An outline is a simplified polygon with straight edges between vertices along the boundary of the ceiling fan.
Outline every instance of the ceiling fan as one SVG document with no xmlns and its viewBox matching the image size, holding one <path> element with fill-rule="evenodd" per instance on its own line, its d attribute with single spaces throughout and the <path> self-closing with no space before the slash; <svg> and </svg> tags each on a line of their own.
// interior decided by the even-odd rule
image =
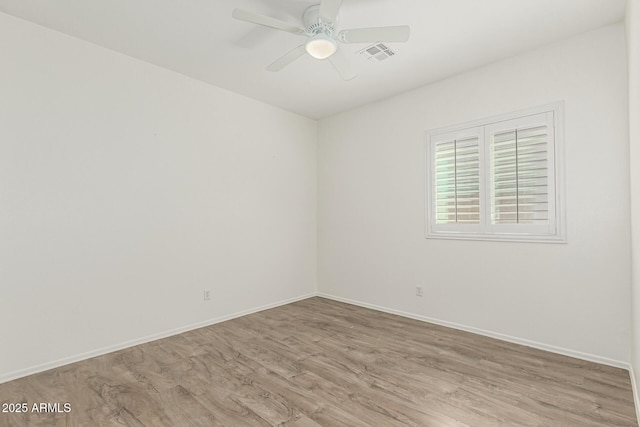
<svg viewBox="0 0 640 427">
<path fill-rule="evenodd" d="M 338 13 L 343 0 L 321 0 L 320 4 L 311 6 L 306 9 L 302 17 L 303 26 L 293 24 L 270 17 L 235 8 L 231 16 L 236 19 L 307 37 L 307 41 L 290 51 L 267 67 L 269 71 L 279 71 L 306 53 L 315 58 L 321 60 L 328 59 L 344 80 L 350 80 L 356 77 L 345 58 L 338 53 L 338 42 L 347 44 L 354 43 L 399 42 L 405 42 L 409 39 L 410 31 L 410 26 L 396 26 L 346 29 L 336 33 L 339 19 Z"/>
</svg>

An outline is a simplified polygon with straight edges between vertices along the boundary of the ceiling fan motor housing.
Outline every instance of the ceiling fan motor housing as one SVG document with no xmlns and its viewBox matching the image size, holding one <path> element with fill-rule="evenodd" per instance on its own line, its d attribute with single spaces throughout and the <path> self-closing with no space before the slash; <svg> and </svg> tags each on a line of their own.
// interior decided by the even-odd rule
<svg viewBox="0 0 640 427">
<path fill-rule="evenodd" d="M 321 21 L 319 14 L 320 9 L 320 5 L 313 5 L 307 8 L 303 14 L 303 23 L 306 29 L 306 32 L 310 35 L 316 34 L 322 32 L 326 34 L 331 35 L 338 24 L 339 18 L 340 17 L 336 16 L 335 22 L 325 22 Z"/>
</svg>

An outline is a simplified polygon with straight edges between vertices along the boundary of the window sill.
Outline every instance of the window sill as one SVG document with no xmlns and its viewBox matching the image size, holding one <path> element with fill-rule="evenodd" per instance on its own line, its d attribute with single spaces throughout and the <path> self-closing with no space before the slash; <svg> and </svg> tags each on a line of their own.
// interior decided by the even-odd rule
<svg viewBox="0 0 640 427">
<path fill-rule="evenodd" d="M 426 239 L 462 240 L 473 241 L 487 241 L 510 242 L 546 243 L 565 244 L 567 243 L 566 236 L 548 235 L 535 235 L 499 234 L 462 233 L 441 232 L 430 232 L 425 235 Z"/>
</svg>

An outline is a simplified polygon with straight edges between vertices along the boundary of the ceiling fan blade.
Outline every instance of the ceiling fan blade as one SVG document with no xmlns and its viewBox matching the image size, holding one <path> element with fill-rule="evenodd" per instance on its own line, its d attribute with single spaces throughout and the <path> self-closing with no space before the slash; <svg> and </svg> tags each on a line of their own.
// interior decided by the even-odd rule
<svg viewBox="0 0 640 427">
<path fill-rule="evenodd" d="M 391 26 L 389 27 L 376 27 L 368 28 L 348 29 L 341 31 L 336 39 L 344 43 L 363 43 L 386 42 L 405 42 L 409 39 L 410 33 L 410 26 Z"/>
<path fill-rule="evenodd" d="M 336 20 L 341 6 L 342 0 L 322 0 L 320 5 L 319 16 L 322 21 L 330 24 L 334 24 Z"/>
<path fill-rule="evenodd" d="M 236 19 L 284 31 L 296 34 L 303 34 L 305 30 L 301 27 L 273 18 L 263 15 L 256 14 L 251 12 L 240 9 L 234 9 L 231 16 Z"/>
<path fill-rule="evenodd" d="M 343 80 L 347 81 L 351 80 L 357 76 L 352 70 L 345 57 L 338 52 L 336 53 L 328 58 L 328 59 L 336 70 L 341 76 Z"/>
<path fill-rule="evenodd" d="M 300 45 L 289 52 L 277 60 L 267 67 L 267 70 L 274 72 L 281 70 L 294 61 L 306 53 L 305 49 L 305 45 Z"/>
</svg>

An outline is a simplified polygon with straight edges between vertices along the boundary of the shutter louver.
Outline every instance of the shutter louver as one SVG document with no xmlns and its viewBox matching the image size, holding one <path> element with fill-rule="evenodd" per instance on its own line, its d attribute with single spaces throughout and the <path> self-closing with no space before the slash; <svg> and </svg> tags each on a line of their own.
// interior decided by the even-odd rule
<svg viewBox="0 0 640 427">
<path fill-rule="evenodd" d="M 437 224 L 478 224 L 480 220 L 480 152 L 479 141 L 477 137 L 437 143 L 435 149 L 435 188 L 436 202 L 435 211 Z"/>
</svg>

